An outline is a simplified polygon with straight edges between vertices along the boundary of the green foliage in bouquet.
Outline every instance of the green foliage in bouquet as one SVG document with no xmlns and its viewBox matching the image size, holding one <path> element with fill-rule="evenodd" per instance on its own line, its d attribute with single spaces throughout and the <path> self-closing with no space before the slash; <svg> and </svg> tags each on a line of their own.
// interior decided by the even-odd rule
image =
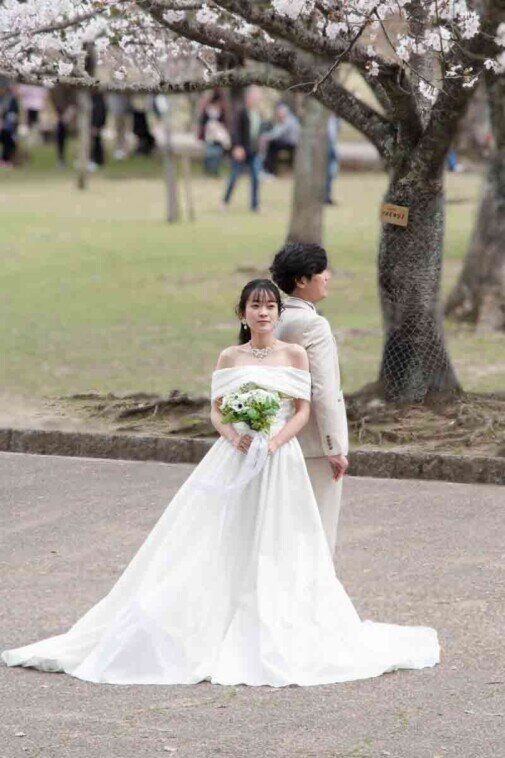
<svg viewBox="0 0 505 758">
<path fill-rule="evenodd" d="M 280 408 L 281 397 L 279 392 L 265 390 L 253 383 L 248 383 L 241 386 L 238 391 L 223 398 L 221 409 L 223 423 L 231 423 L 244 422 L 252 429 L 259 432 L 268 432 Z"/>
</svg>

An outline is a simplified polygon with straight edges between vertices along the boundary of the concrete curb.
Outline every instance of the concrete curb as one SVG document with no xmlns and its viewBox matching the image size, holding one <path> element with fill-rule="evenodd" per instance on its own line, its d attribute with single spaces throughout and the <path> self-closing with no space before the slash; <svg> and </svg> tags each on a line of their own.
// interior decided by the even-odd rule
<svg viewBox="0 0 505 758">
<path fill-rule="evenodd" d="M 143 461 L 157 461 L 169 463 L 198 463 L 216 440 L 200 438 L 141 436 L 130 435 L 20 429 L 0 429 L 0 451 L 69 456 L 119 459 Z M 423 453 L 417 454 L 375 450 L 357 450 L 350 453 L 350 475 L 383 478 L 436 480 L 465 483 L 505 484 L 505 458 L 476 457 Z"/>
</svg>

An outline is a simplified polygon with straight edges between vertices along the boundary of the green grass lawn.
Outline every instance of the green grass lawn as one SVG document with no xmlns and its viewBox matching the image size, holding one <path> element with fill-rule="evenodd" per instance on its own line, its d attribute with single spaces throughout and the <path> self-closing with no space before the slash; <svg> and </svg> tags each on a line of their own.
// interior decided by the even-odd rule
<svg viewBox="0 0 505 758">
<path fill-rule="evenodd" d="M 218 209 L 224 180 L 195 178 L 197 221 L 171 226 L 164 222 L 164 191 L 159 167 L 143 159 L 109 167 L 99 176 L 92 176 L 90 190 L 78 192 L 71 172 L 54 170 L 52 152 L 42 149 L 31 167 L 0 175 L 1 223 L 0 335 L 1 381 L 4 397 L 37 397 L 95 390 L 101 392 L 151 391 L 165 393 L 174 388 L 207 393 L 210 374 L 220 349 L 236 340 L 237 324 L 233 309 L 243 283 L 267 266 L 285 236 L 292 188 L 288 178 L 262 185 L 262 213 L 256 216 L 247 211 L 248 187 L 244 178 L 226 215 Z M 381 349 L 381 322 L 376 289 L 376 260 L 379 204 L 386 178 L 379 174 L 343 174 L 335 187 L 340 204 L 326 211 L 326 241 L 334 270 L 333 291 L 322 307 L 338 335 L 345 392 L 350 392 L 376 377 Z M 502 337 L 475 335 L 470 329 L 448 325 L 450 352 L 465 389 L 480 391 L 499 389 L 505 365 L 499 355 Z M 449 205 L 443 291 L 447 291 L 457 275 L 467 245 L 479 191 L 480 177 L 471 174 L 448 177 L 448 197 L 459 202 Z"/>
</svg>

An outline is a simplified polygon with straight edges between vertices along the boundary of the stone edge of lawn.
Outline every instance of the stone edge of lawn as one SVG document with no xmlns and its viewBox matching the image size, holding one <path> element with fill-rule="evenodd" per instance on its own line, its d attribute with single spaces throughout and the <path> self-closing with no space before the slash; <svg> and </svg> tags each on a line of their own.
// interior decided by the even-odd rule
<svg viewBox="0 0 505 758">
<path fill-rule="evenodd" d="M 213 444 L 214 439 L 177 437 L 165 437 L 52 430 L 0 429 L 0 451 L 79 457 L 104 458 L 143 461 L 156 461 L 168 463 L 198 463 Z M 425 453 L 409 453 L 375 450 L 355 450 L 350 453 L 349 475 L 383 478 L 435 480 L 464 483 L 505 484 L 505 457 L 478 457 Z"/>
</svg>

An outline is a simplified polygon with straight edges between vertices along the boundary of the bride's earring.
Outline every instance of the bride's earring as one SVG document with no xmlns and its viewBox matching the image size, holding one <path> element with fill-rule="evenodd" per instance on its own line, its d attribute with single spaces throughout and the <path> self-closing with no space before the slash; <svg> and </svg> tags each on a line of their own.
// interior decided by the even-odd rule
<svg viewBox="0 0 505 758">
<path fill-rule="evenodd" d="M 242 325 L 247 329 L 249 328 L 247 323 L 246 321 L 242 321 Z"/>
</svg>

